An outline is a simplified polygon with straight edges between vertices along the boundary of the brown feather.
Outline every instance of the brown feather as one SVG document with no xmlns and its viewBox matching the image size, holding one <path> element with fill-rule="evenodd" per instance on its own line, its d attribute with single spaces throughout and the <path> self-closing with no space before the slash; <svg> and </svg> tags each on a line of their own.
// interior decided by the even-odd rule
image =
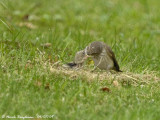
<svg viewBox="0 0 160 120">
<path fill-rule="evenodd" d="M 114 52 L 113 52 L 109 46 L 105 44 L 107 53 L 108 53 L 109 57 L 113 60 L 114 64 L 115 69 L 114 67 L 114 69 L 119 72 L 122 72 L 119 67 L 117 60 L 116 60 Z"/>
</svg>

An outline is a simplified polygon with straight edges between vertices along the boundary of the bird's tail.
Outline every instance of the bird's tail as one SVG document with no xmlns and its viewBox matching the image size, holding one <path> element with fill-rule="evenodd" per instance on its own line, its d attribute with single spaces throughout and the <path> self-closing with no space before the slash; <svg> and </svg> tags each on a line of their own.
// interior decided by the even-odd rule
<svg viewBox="0 0 160 120">
<path fill-rule="evenodd" d="M 65 64 L 67 65 L 71 68 L 77 66 L 77 64 L 73 62 Z"/>
<path fill-rule="evenodd" d="M 124 72 L 120 70 L 118 63 L 115 58 L 114 60 L 113 58 L 114 65 L 114 69 L 118 72 Z"/>
</svg>

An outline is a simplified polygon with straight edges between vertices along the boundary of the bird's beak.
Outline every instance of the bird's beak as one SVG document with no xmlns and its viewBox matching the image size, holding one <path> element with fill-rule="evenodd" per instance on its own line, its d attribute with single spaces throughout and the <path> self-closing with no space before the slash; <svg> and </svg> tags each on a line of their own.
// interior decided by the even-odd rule
<svg viewBox="0 0 160 120">
<path fill-rule="evenodd" d="M 86 58 L 84 59 L 90 58 L 94 56 L 88 55 L 86 54 L 84 58 Z"/>
<path fill-rule="evenodd" d="M 88 56 L 87 53 L 87 47 L 89 46 L 87 46 L 84 51 L 86 56 Z"/>
<path fill-rule="evenodd" d="M 91 56 L 87 54 L 87 51 L 88 45 L 85 49 L 85 56 L 87 57 L 91 57 Z"/>
<path fill-rule="evenodd" d="M 89 58 L 88 54 L 87 56 L 86 54 L 83 59 L 85 59 L 85 60 Z"/>
</svg>

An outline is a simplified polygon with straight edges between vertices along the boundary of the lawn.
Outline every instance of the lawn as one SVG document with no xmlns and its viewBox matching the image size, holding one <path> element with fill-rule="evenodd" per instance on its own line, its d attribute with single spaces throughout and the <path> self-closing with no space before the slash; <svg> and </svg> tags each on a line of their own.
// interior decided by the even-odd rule
<svg viewBox="0 0 160 120">
<path fill-rule="evenodd" d="M 17 119 L 23 119 L 19 117 L 34 117 L 34 119 L 77 120 L 160 120 L 160 31 L 160 0 L 1 0 L 0 3 L 0 118 L 14 117 Z M 90 72 L 93 66 L 92 61 L 87 61 L 85 67 L 79 71 L 69 70 L 63 70 L 61 65 L 72 61 L 76 52 L 85 48 L 89 43 L 94 41 L 103 41 L 111 47 L 115 54 L 121 69 L 124 73 L 109 73 L 105 71 L 100 71 Z M 105 74 L 111 76 L 102 79 L 101 75 Z M 92 75 L 98 75 L 99 77 L 93 78 Z M 121 74 L 126 75 L 124 79 Z M 118 85 L 114 85 L 115 80 Z"/>
</svg>

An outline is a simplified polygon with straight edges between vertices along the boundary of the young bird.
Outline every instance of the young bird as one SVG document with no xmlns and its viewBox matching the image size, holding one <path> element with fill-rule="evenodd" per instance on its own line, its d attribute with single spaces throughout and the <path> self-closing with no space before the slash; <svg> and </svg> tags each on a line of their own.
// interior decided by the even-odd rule
<svg viewBox="0 0 160 120">
<path fill-rule="evenodd" d="M 85 49 L 85 54 L 92 57 L 92 58 L 94 62 L 95 68 L 97 67 L 102 70 L 114 70 L 118 72 L 122 72 L 119 67 L 118 63 L 113 52 L 110 47 L 103 42 L 97 41 L 90 43 Z"/>
<path fill-rule="evenodd" d="M 74 60 L 73 62 L 67 64 L 68 66 L 72 68 L 73 67 L 82 67 L 82 66 L 84 62 L 87 58 L 88 57 L 85 53 L 85 50 L 80 50 L 82 51 L 78 51 L 75 55 Z"/>
</svg>

